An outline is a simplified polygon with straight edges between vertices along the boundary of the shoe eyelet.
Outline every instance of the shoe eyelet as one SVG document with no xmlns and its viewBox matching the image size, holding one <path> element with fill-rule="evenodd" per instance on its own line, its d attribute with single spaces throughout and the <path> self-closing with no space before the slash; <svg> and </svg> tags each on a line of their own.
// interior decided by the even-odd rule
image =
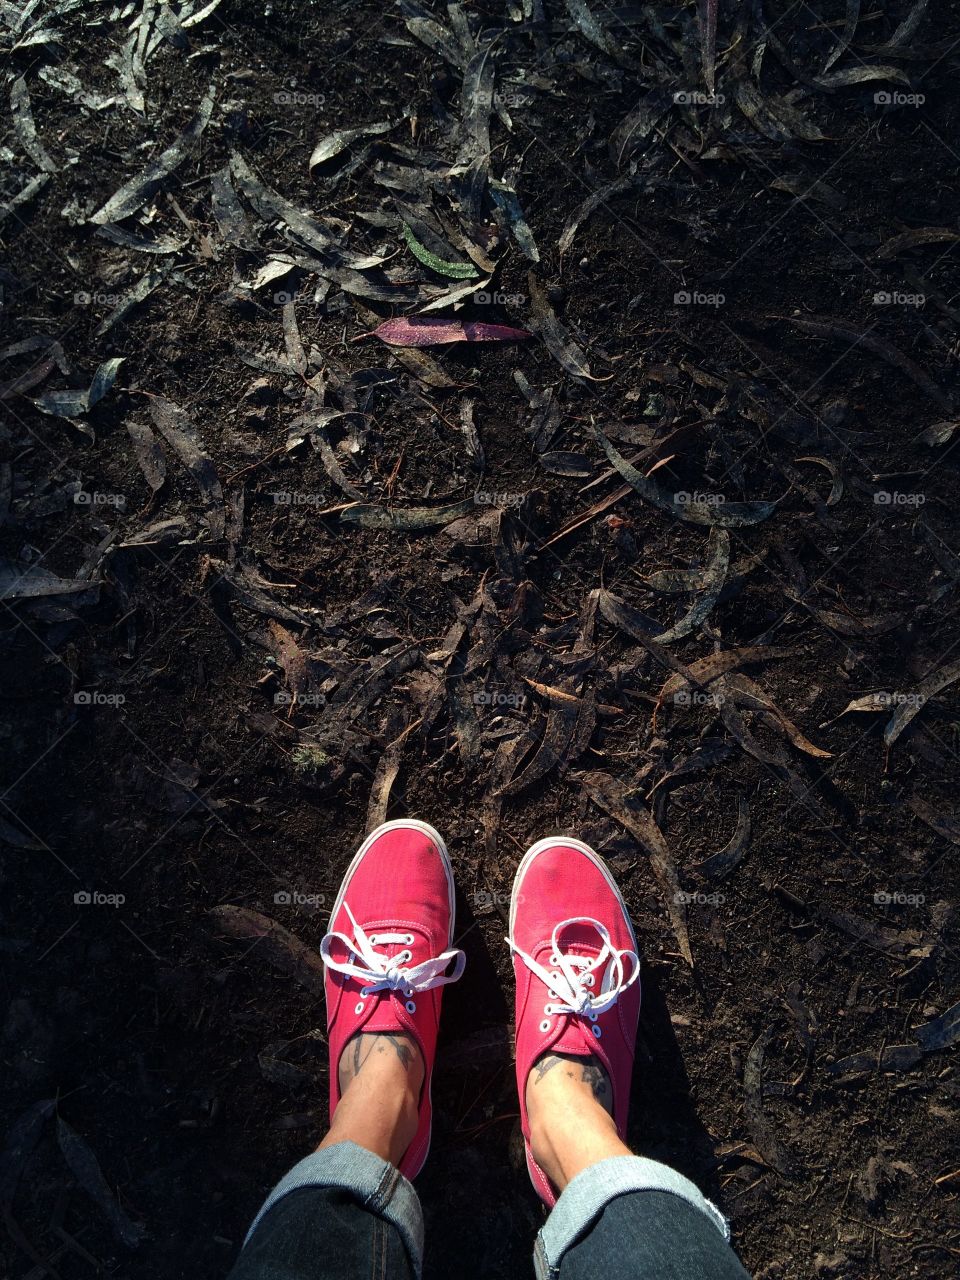
<svg viewBox="0 0 960 1280">
<path fill-rule="evenodd" d="M 412 945 L 415 941 L 415 936 L 412 932 L 406 935 L 406 945 Z"/>
<path fill-rule="evenodd" d="M 591 1029 L 595 1038 L 600 1039 L 602 1036 L 602 1030 L 598 1024 L 594 1024 Z"/>
<path fill-rule="evenodd" d="M 354 1012 L 356 1016 L 362 1013 L 365 1007 L 365 1004 L 363 1000 L 357 1002 Z"/>
<path fill-rule="evenodd" d="M 408 1013 L 412 1014 L 416 1012 L 416 1003 L 412 1000 L 406 1000 L 405 1007 Z"/>
<path fill-rule="evenodd" d="M 545 1033 L 549 1031 L 551 1025 L 549 1019 L 545 1019 L 540 1023 L 539 1029 L 541 1033 Z"/>
<path fill-rule="evenodd" d="M 550 957 L 550 963 L 553 965 L 557 965 L 561 962 L 558 953 L 553 953 Z"/>
<path fill-rule="evenodd" d="M 592 974 L 588 974 L 583 977 L 583 981 L 585 985 L 591 988 L 595 986 L 595 976 Z"/>
<path fill-rule="evenodd" d="M 368 936 L 368 940 L 371 945 L 375 945 L 378 940 L 378 935 L 374 934 Z"/>
<path fill-rule="evenodd" d="M 588 1015 L 591 1023 L 596 1023 L 599 1015 L 595 1013 L 591 1013 Z"/>
</svg>

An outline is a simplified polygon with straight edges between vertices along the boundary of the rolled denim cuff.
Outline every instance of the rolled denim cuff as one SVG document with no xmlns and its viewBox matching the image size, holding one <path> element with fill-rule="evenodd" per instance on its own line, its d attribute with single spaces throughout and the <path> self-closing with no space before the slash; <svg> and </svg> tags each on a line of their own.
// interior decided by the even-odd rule
<svg viewBox="0 0 960 1280">
<path fill-rule="evenodd" d="M 671 1193 L 683 1199 L 706 1215 L 727 1242 L 730 1238 L 729 1226 L 725 1217 L 700 1191 L 692 1181 L 664 1164 L 639 1156 L 616 1156 L 596 1163 L 577 1175 L 566 1187 L 537 1237 L 534 1254 L 534 1264 L 538 1280 L 556 1280 L 564 1254 L 591 1228 L 611 1200 L 628 1193 L 651 1190 Z"/>
<path fill-rule="evenodd" d="M 264 1215 L 284 1196 L 303 1187 L 335 1187 L 352 1193 L 363 1208 L 387 1221 L 399 1232 L 417 1277 L 421 1276 L 424 1240 L 424 1227 L 421 1206 L 413 1186 L 394 1165 L 352 1142 L 346 1141 L 317 1151 L 307 1156 L 292 1168 L 271 1191 L 252 1224 L 244 1241 L 245 1247 Z"/>
</svg>

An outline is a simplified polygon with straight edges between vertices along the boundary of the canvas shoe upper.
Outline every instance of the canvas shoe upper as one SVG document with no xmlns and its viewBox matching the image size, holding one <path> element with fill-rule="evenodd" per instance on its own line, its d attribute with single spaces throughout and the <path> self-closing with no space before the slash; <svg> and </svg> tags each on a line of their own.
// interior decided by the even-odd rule
<svg viewBox="0 0 960 1280">
<path fill-rule="evenodd" d="M 622 897 L 606 865 L 589 846 L 575 839 L 555 837 L 536 842 L 526 853 L 518 869 L 513 886 L 508 943 L 512 951 L 516 981 L 516 1067 L 522 1126 L 528 1167 L 534 1187 L 551 1208 L 557 1199 L 553 1187 L 532 1156 L 526 1100 L 527 1079 L 536 1061 L 548 1052 L 598 1057 L 611 1082 L 614 1120 L 621 1139 L 625 1138 L 631 1077 L 640 1004 L 640 963 L 635 935 Z"/>
<path fill-rule="evenodd" d="M 460 978 L 465 964 L 464 952 L 451 948 L 455 922 L 453 871 L 444 842 L 434 828 L 413 818 L 383 823 L 365 839 L 346 872 L 319 950 L 324 963 L 330 1069 L 330 1121 L 340 1100 L 339 1063 L 346 1044 L 358 1033 L 393 1032 L 410 1034 L 420 1047 L 425 1068 L 417 1133 L 398 1167 L 410 1179 L 422 1169 L 429 1149 L 432 1124 L 431 1088 L 443 986 Z"/>
</svg>

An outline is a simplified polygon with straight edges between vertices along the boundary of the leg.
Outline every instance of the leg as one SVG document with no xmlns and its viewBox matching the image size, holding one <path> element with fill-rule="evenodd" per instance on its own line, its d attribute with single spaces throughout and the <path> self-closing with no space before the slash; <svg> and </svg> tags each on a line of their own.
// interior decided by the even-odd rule
<svg viewBox="0 0 960 1280">
<path fill-rule="evenodd" d="M 319 1146 L 320 1151 L 344 1141 L 352 1141 L 395 1165 L 399 1165 L 417 1130 L 419 1101 L 424 1077 L 424 1062 L 419 1046 L 409 1034 L 384 1032 L 355 1035 L 346 1045 L 340 1057 L 338 1069 L 340 1100 L 332 1119 L 330 1130 Z"/>
<path fill-rule="evenodd" d="M 632 1155 L 624 1141 L 640 999 L 637 943 L 626 907 L 613 878 L 597 854 L 579 841 L 558 837 L 537 842 L 527 852 L 517 872 L 512 895 L 509 938 L 517 983 L 516 1064 L 528 1169 L 535 1188 L 553 1212 L 538 1238 L 534 1262 L 540 1280 L 745 1280 L 746 1273 L 729 1247 L 726 1220 L 689 1180 L 663 1164 Z"/>
<path fill-rule="evenodd" d="M 596 1055 L 579 1056 L 549 1052 L 537 1060 L 527 1080 L 526 1099 L 532 1155 L 558 1192 L 562 1192 L 570 1181 L 586 1168 L 605 1158 L 632 1154 L 619 1137 L 611 1114 L 612 1092 L 608 1075 Z"/>
<path fill-rule="evenodd" d="M 359 1277 L 381 1280 L 416 1280 L 417 1274 L 400 1231 L 389 1220 L 358 1203 L 354 1192 L 330 1186 L 304 1186 L 285 1195 L 261 1218 L 247 1242 L 228 1280 L 341 1280 L 355 1280 Z"/>
<path fill-rule="evenodd" d="M 440 1013 L 440 987 L 462 972 L 463 954 L 449 949 L 453 930 L 452 871 L 440 836 L 425 824 L 411 821 L 384 824 L 368 837 L 354 858 L 341 887 L 320 952 L 326 966 L 325 985 L 329 1047 L 331 1053 L 330 1130 L 313 1154 L 295 1166 L 272 1192 L 254 1222 L 230 1280 L 418 1280 L 422 1256 L 424 1222 L 411 1181 L 426 1159 L 431 1123 L 429 1088 Z"/>
<path fill-rule="evenodd" d="M 561 1195 L 541 1238 L 538 1265 L 563 1280 L 740 1280 L 748 1276 L 727 1242 L 719 1215 L 703 1212 L 707 1204 L 694 1186 L 666 1166 L 634 1157 L 618 1135 L 609 1109 L 611 1094 L 609 1077 L 597 1058 L 549 1053 L 538 1060 L 528 1078 L 526 1094 L 533 1156 Z M 654 1189 L 665 1175 L 672 1189 Z M 696 1197 L 692 1203 L 672 1188 Z M 573 1183 L 569 1198 L 562 1194 Z"/>
<path fill-rule="evenodd" d="M 329 1131 L 316 1151 L 331 1153 L 314 1162 L 322 1173 L 336 1170 L 338 1161 L 357 1164 L 352 1189 L 331 1185 L 305 1185 L 284 1195 L 258 1219 L 229 1280 L 336 1280 L 364 1276 L 414 1280 L 415 1274 L 398 1228 L 357 1199 L 358 1184 L 370 1187 L 369 1176 L 377 1183 L 401 1160 L 416 1131 L 419 1094 L 423 1078 L 423 1060 L 418 1046 L 408 1035 L 359 1033 L 346 1044 L 339 1061 L 340 1100 Z M 363 1149 L 356 1155 L 347 1143 Z M 383 1169 L 363 1153 L 379 1159 Z"/>
<path fill-rule="evenodd" d="M 748 1280 L 748 1275 L 724 1237 L 707 1216 L 681 1197 L 665 1191 L 646 1190 L 627 1193 L 609 1201 L 585 1234 L 566 1250 L 559 1267 L 560 1280 L 689 1280 Z"/>
</svg>

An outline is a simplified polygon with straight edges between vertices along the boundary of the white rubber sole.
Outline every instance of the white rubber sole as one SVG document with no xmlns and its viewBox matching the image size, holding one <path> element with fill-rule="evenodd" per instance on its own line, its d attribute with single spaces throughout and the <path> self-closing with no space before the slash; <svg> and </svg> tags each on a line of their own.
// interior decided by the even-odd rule
<svg viewBox="0 0 960 1280">
<path fill-rule="evenodd" d="M 631 939 L 633 951 L 639 955 L 636 936 L 627 906 L 620 890 L 610 871 L 599 854 L 584 842 L 573 838 L 556 836 L 544 838 L 536 842 L 527 849 L 518 867 L 513 883 L 509 921 L 509 935 L 513 937 L 516 912 L 519 902 L 520 891 L 524 876 L 532 863 L 538 855 L 547 849 L 560 845 L 573 848 L 585 855 L 601 873 L 614 894 L 620 906 L 627 924 Z"/>
<path fill-rule="evenodd" d="M 374 842 L 387 831 L 399 829 L 415 829 L 424 834 L 434 842 L 439 851 L 447 882 L 450 911 L 450 923 L 447 947 L 451 947 L 455 931 L 455 887 L 453 870 L 448 851 L 443 839 L 434 827 L 427 823 L 416 819 L 398 819 L 382 823 L 367 836 L 354 856 L 344 876 L 328 922 L 328 930 L 332 927 L 332 923 L 339 911 L 346 893 L 347 886 L 361 860 Z"/>
</svg>

